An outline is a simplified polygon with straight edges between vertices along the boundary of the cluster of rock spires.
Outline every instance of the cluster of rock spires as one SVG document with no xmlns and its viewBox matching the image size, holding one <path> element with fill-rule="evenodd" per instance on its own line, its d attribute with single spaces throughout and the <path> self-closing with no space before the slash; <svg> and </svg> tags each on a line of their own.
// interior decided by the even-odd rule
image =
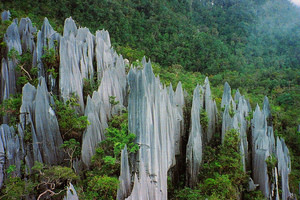
<svg viewBox="0 0 300 200">
<path fill-rule="evenodd" d="M 291 163 L 288 149 L 283 139 L 274 137 L 272 122 L 268 99 L 265 98 L 262 111 L 258 105 L 253 114 L 253 118 L 250 123 L 249 118 L 252 111 L 249 101 L 237 91 L 233 100 L 229 84 L 225 83 L 220 112 L 212 96 L 208 78 L 206 78 L 203 86 L 198 85 L 194 91 L 190 116 L 191 122 L 189 130 L 185 130 L 184 111 L 185 103 L 184 92 L 179 82 L 174 93 L 172 86 L 167 87 L 161 84 L 159 77 L 155 77 L 150 62 L 142 61 L 143 69 L 131 68 L 127 76 L 125 72 L 125 64 L 123 58 L 115 52 L 111 46 L 109 35 L 107 31 L 97 31 L 95 36 L 86 28 L 78 28 L 71 18 L 66 19 L 63 35 L 54 31 L 46 18 L 41 29 L 38 33 L 29 18 L 22 18 L 19 23 L 15 19 L 8 28 L 4 38 L 8 52 L 14 49 L 20 54 L 29 50 L 33 57 L 32 67 L 38 67 L 39 84 L 36 88 L 28 83 L 22 88 L 22 105 L 20 109 L 20 123 L 13 127 L 7 125 L 8 119 L 4 117 L 3 123 L 0 127 L 0 189 L 6 177 L 5 170 L 11 165 L 16 165 L 15 176 L 21 176 L 21 162 L 25 164 L 26 168 L 25 172 L 29 174 L 35 160 L 52 166 L 61 163 L 65 157 L 63 152 L 59 147 L 63 143 L 54 109 L 50 105 L 54 105 L 52 94 L 58 94 L 65 101 L 75 94 L 79 99 L 80 107 L 77 112 L 87 116 L 90 124 L 83 134 L 81 158 L 84 167 L 88 168 L 91 163 L 91 159 L 99 142 L 105 139 L 105 131 L 112 116 L 121 112 L 124 107 L 128 107 L 128 120 L 129 130 L 136 135 L 136 142 L 139 146 L 138 152 L 129 157 L 126 146 L 121 155 L 121 164 L 120 185 L 118 192 L 117 199 L 127 199 L 131 200 L 140 199 L 167 199 L 167 178 L 169 170 L 176 165 L 176 156 L 184 156 L 186 160 L 186 184 L 192 187 L 198 183 L 197 177 L 202 161 L 204 147 L 219 133 L 223 143 L 227 131 L 234 128 L 239 132 L 241 141 L 240 150 L 245 171 L 252 170 L 252 190 L 258 184 L 259 188 L 268 199 L 279 199 L 279 185 L 281 185 L 282 194 L 281 199 L 287 199 L 290 195 L 288 184 L 288 176 L 291 170 Z M 0 102 L 17 93 L 16 78 L 17 59 L 2 57 L 1 75 Z M 47 74 L 41 58 L 48 49 L 54 49 L 59 55 L 60 59 L 58 80 Z M 93 80 L 95 76 L 101 83 L 97 91 L 84 102 L 83 93 L 83 83 L 85 78 Z M 78 199 L 75 189 L 71 184 L 64 199 Z M 276 157 L 278 162 L 276 166 L 268 167 L 266 162 L 271 156 Z M 201 124 L 201 113 L 206 113 L 208 119 L 207 124 Z M 9 20 L 10 16 L 9 10 L 1 14 L 3 20 Z M 188 132 L 188 144 L 184 147 L 182 138 Z M 113 105 L 109 102 L 112 95 L 119 104 Z M 218 127 L 218 116 L 222 116 L 222 126 Z M 30 132 L 31 142 L 25 135 Z M 183 155 L 183 148 L 186 148 L 186 155 Z"/>
</svg>

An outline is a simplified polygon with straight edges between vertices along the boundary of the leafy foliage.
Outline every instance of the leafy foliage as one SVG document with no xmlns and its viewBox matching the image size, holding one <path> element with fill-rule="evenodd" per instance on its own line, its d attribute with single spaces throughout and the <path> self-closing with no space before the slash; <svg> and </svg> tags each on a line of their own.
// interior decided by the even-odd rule
<svg viewBox="0 0 300 200">
<path fill-rule="evenodd" d="M 204 162 L 200 171 L 199 177 L 201 181 L 195 189 L 186 188 L 182 190 L 177 193 L 177 199 L 206 199 L 204 198 L 212 199 L 237 199 L 238 197 L 247 185 L 248 177 L 243 170 L 240 153 L 239 146 L 240 141 L 239 134 L 236 130 L 232 129 L 226 133 L 224 143 L 221 145 L 214 149 L 208 146 L 207 145 L 206 150 L 204 153 Z"/>
<path fill-rule="evenodd" d="M 58 77 L 59 65 L 59 56 L 57 47 L 58 45 L 56 40 L 55 43 L 55 48 L 51 48 L 49 49 L 45 47 L 44 49 L 44 53 L 41 58 L 45 68 L 45 71 L 55 79 Z"/>
<path fill-rule="evenodd" d="M 77 98 L 73 94 L 65 103 L 55 98 L 54 97 L 55 105 L 55 109 L 58 120 L 60 130 L 63 136 L 63 137 L 67 138 L 74 137 L 79 138 L 81 137 L 81 133 L 89 124 L 88 119 L 87 121 L 87 116 L 81 116 L 76 112 L 75 108 L 79 106 Z"/>
<path fill-rule="evenodd" d="M 118 186 L 119 186 L 119 181 L 117 178 L 113 177 L 109 177 L 105 175 L 103 176 L 96 176 L 92 177 L 87 186 L 88 192 L 85 193 L 85 197 L 87 200 L 100 199 L 98 198 L 110 200 L 116 199 Z"/>
<path fill-rule="evenodd" d="M 66 167 L 62 166 L 45 166 L 45 165 L 41 163 L 36 161 L 34 166 L 32 167 L 35 177 L 34 176 L 34 181 L 36 184 L 35 190 L 39 192 L 38 199 L 47 194 L 51 195 L 50 196 L 50 197 L 59 195 L 62 193 L 61 192 L 65 191 L 66 187 L 71 181 L 75 181 L 79 179 L 78 178 L 71 168 Z"/>
<path fill-rule="evenodd" d="M 106 130 L 106 139 L 101 142 L 96 150 L 95 154 L 92 158 L 92 164 L 98 168 L 101 174 L 112 175 L 119 176 L 120 164 L 120 157 L 121 151 L 127 144 L 127 148 L 130 153 L 134 153 L 139 149 L 138 145 L 134 143 L 135 134 L 128 132 L 128 116 L 127 112 L 123 113 L 124 114 L 114 116 L 110 122 L 109 126 Z"/>
<path fill-rule="evenodd" d="M 15 126 L 19 121 L 20 108 L 22 103 L 22 100 L 21 95 L 14 95 L 16 96 L 12 96 L 8 99 L 5 99 L 0 106 L 0 116 L 5 116 L 6 114 L 9 119 L 9 125 L 11 126 Z"/>
<path fill-rule="evenodd" d="M 65 141 L 64 142 L 61 146 L 62 149 L 63 147 L 65 154 L 66 152 L 69 157 L 70 165 L 71 169 L 72 167 L 72 163 L 74 159 L 80 157 L 81 153 L 81 150 L 80 143 L 73 138 L 69 139 L 71 140 Z"/>
<path fill-rule="evenodd" d="M 21 88 L 27 83 L 29 83 L 35 86 L 39 85 L 38 84 L 38 80 L 37 75 L 38 75 L 38 71 L 37 67 L 32 67 L 32 56 L 31 52 L 27 51 L 22 53 L 22 55 L 20 55 L 18 54 L 20 53 L 13 48 L 8 52 L 7 57 L 13 60 L 17 63 L 16 71 L 18 72 L 17 77 L 17 83 L 20 87 Z"/>
</svg>

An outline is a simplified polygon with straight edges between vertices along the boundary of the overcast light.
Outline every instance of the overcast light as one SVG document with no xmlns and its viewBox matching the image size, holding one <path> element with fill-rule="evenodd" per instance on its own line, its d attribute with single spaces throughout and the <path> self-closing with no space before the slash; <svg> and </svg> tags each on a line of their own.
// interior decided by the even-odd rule
<svg viewBox="0 0 300 200">
<path fill-rule="evenodd" d="M 300 0 L 291 0 L 292 2 L 298 6 L 300 6 Z"/>
</svg>

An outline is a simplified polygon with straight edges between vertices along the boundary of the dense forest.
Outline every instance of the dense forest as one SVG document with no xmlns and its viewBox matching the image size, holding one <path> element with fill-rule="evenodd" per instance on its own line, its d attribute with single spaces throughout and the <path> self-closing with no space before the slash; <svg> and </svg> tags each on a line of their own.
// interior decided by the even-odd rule
<svg viewBox="0 0 300 200">
<path fill-rule="evenodd" d="M 269 96 L 275 135 L 283 137 L 290 150 L 292 162 L 292 171 L 290 175 L 290 191 L 298 195 L 298 186 L 300 179 L 300 133 L 298 128 L 300 121 L 300 9 L 287 0 L 203 0 L 199 1 L 167 0 L 162 1 L 138 0 L 88 0 L 84 1 L 66 0 L 59 1 L 33 0 L 7 0 L 0 3 L 0 10 L 11 10 L 11 19 L 29 17 L 39 31 L 46 16 L 54 29 L 62 34 L 65 19 L 71 16 L 76 22 L 78 26 L 87 27 L 93 34 L 98 30 L 104 29 L 109 31 L 111 41 L 113 48 L 134 66 L 139 66 L 144 55 L 151 60 L 154 73 L 159 76 L 163 84 L 176 86 L 179 81 L 190 96 L 196 85 L 208 77 L 211 84 L 212 94 L 220 110 L 221 101 L 225 82 L 229 82 L 234 94 L 237 89 L 249 99 L 252 108 L 261 103 L 264 96 Z M 64 170 L 65 176 L 59 178 L 62 183 L 70 177 L 89 188 L 76 188 L 84 199 L 96 199 L 105 194 L 108 199 L 115 197 L 118 180 L 114 177 L 119 175 L 121 147 L 117 144 L 126 144 L 130 152 L 136 152 L 138 147 L 134 143 L 135 136 L 128 132 L 128 112 L 122 114 L 111 119 L 107 133 L 107 140 L 101 143 L 94 157 L 92 166 L 99 169 L 84 173 L 81 177 L 82 181 L 78 181 L 78 177 L 69 168 L 47 167 L 38 162 L 34 167 L 35 179 L 30 185 L 8 186 L 0 194 L 11 191 L 16 193 L 29 191 L 30 187 L 35 188 L 38 182 L 53 176 L 55 170 Z M 207 197 L 214 199 L 233 199 L 241 189 L 236 190 L 247 179 L 237 166 L 239 158 L 235 151 L 227 150 L 236 143 L 235 133 L 233 132 L 225 139 L 230 142 L 225 146 L 220 145 L 214 148 L 207 148 L 204 159 L 205 165 L 200 176 L 202 180 L 209 180 L 219 168 L 210 163 L 222 163 L 222 159 L 233 159 L 232 164 L 223 164 L 226 169 L 219 174 L 214 184 L 204 181 L 194 189 L 186 188 L 184 184 L 184 177 L 176 181 L 169 181 L 169 199 L 195 199 Z M 72 155 L 71 160 L 81 155 L 76 150 L 81 136 L 74 136 L 73 132 L 82 132 L 89 123 L 85 117 L 77 114 L 74 108 L 78 106 L 75 97 L 63 103 L 58 99 L 54 99 L 57 108 L 60 130 L 64 135 L 64 150 Z M 48 50 L 43 58 L 44 64 L 52 75 L 59 72 L 54 67 L 57 63 L 55 52 Z M 84 102 L 98 87 L 97 83 L 87 81 L 84 90 Z M 1 111 L 21 104 L 20 98 L 16 97 L 11 101 L 2 102 Z M 0 30 L 1 60 L 4 56 L 3 36 L 8 26 L 7 22 L 2 22 Z M 262 199 L 260 192 L 254 194 L 245 192 L 243 199 Z M 25 54 L 17 59 L 26 66 L 30 61 Z M 119 103 L 112 97 L 110 101 L 112 105 Z M 11 124 L 18 120 L 10 116 Z M 191 98 L 188 106 L 187 112 L 191 110 Z M 19 56 L 10 51 L 11 57 Z M 230 185 L 227 190 L 222 190 L 226 185 Z M 20 80 L 22 87 L 25 80 Z M 29 81 L 34 86 L 37 82 Z M 101 188 L 104 183 L 108 188 Z"/>
</svg>

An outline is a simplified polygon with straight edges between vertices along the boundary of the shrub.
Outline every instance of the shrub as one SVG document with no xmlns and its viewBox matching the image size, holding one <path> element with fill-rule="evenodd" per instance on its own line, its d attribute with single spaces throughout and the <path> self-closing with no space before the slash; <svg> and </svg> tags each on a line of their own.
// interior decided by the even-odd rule
<svg viewBox="0 0 300 200">
<path fill-rule="evenodd" d="M 89 121 L 87 120 L 87 116 L 81 116 L 76 112 L 75 108 L 79 106 L 77 98 L 73 95 L 65 103 L 59 100 L 55 97 L 54 99 L 55 105 L 55 109 L 57 116 L 58 121 L 60 130 L 64 139 L 72 138 L 74 137 L 79 139 L 81 136 L 81 132 L 89 125 Z"/>
<path fill-rule="evenodd" d="M 109 177 L 105 175 L 103 176 L 96 176 L 92 177 L 90 181 L 88 183 L 88 190 L 85 195 L 86 197 L 86 199 L 102 199 L 111 200 L 116 199 L 118 186 L 119 186 L 119 182 L 117 178 L 113 177 Z"/>
<path fill-rule="evenodd" d="M 20 108 L 22 103 L 22 96 L 20 95 L 13 95 L 15 96 L 11 96 L 9 99 L 5 99 L 0 106 L 0 116 L 5 116 L 6 114 L 9 119 L 9 125 L 11 126 L 15 126 L 19 121 Z"/>
</svg>

